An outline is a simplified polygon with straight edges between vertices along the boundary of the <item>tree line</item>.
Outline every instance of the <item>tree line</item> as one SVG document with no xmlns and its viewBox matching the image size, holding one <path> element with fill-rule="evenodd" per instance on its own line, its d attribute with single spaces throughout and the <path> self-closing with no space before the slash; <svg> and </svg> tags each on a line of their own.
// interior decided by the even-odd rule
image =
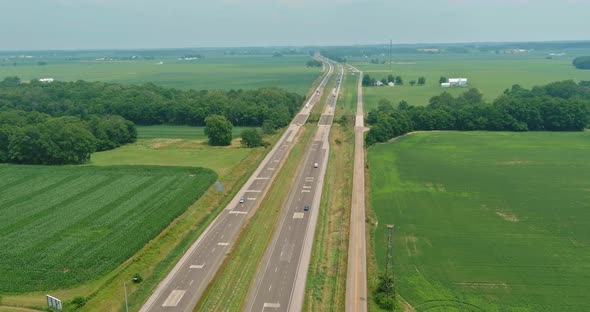
<svg viewBox="0 0 590 312">
<path fill-rule="evenodd" d="M 116 115 L 105 116 L 89 115 L 83 119 L 74 116 L 52 117 L 47 114 L 36 112 L 28 112 L 20 110 L 0 111 L 0 162 L 8 163 L 58 165 L 69 164 L 80 164 L 88 161 L 92 152 L 112 149 L 127 143 L 134 142 L 137 137 L 136 129 L 134 123 Z"/>
<path fill-rule="evenodd" d="M 369 75 L 363 75 L 362 82 L 362 86 L 375 86 L 378 80 L 384 85 L 386 85 L 392 81 L 395 85 L 403 85 L 404 83 L 403 79 L 400 75 L 395 76 L 390 74 L 385 78 L 379 80 Z M 408 83 L 412 86 L 417 85 L 415 84 L 422 85 L 426 84 L 426 77 L 420 77 L 416 80 L 412 80 Z"/>
<path fill-rule="evenodd" d="M 288 124 L 305 99 L 300 95 L 275 88 L 263 88 L 256 90 L 206 90 L 200 91 L 165 88 L 149 83 L 141 85 L 125 85 L 114 83 L 80 81 L 44 83 L 37 81 L 23 83 L 16 77 L 9 77 L 0 82 L 0 110 L 12 109 L 42 112 L 55 117 L 66 116 L 77 116 L 83 118 L 89 115 L 118 115 L 139 125 L 169 124 L 199 126 L 204 126 L 206 118 L 211 115 L 224 115 L 234 126 L 265 126 L 266 128 L 277 129 Z"/>
<path fill-rule="evenodd" d="M 573 65 L 578 69 L 590 69 L 590 56 L 581 56 L 583 57 L 578 57 L 573 60 Z"/>
<path fill-rule="evenodd" d="M 411 131 L 424 130 L 458 130 L 519 131 L 581 131 L 588 127 L 590 122 L 590 81 L 584 81 L 577 84 L 571 80 L 552 83 L 529 90 L 516 85 L 507 90 L 490 104 L 485 102 L 482 95 L 478 90 L 473 88 L 456 97 L 446 92 L 431 98 L 427 106 L 419 107 L 412 106 L 402 100 L 396 109 L 388 100 L 381 100 L 377 109 L 370 112 L 367 117 L 367 122 L 372 125 L 366 137 L 367 146 L 379 142 L 385 142 L 392 138 Z"/>
</svg>

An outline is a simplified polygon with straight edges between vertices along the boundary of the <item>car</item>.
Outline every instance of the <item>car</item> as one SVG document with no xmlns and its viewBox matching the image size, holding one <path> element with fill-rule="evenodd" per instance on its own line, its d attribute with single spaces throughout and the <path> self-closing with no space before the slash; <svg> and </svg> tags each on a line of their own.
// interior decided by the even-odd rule
<svg viewBox="0 0 590 312">
<path fill-rule="evenodd" d="M 240 203 L 244 203 L 245 202 L 245 198 L 243 197 L 241 197 L 239 201 Z"/>
<path fill-rule="evenodd" d="M 318 168 L 319 166 L 319 165 L 316 161 L 313 165 L 314 168 Z"/>
<path fill-rule="evenodd" d="M 310 206 L 309 205 L 305 205 L 304 207 L 304 211 L 309 211 L 310 210 Z"/>
</svg>

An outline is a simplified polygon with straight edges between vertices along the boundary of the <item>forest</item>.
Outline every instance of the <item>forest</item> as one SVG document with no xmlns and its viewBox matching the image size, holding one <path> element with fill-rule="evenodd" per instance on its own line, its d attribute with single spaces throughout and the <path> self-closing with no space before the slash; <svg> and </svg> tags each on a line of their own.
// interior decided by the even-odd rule
<svg viewBox="0 0 590 312">
<path fill-rule="evenodd" d="M 204 126 L 206 117 L 213 114 L 225 116 L 234 126 L 262 126 L 266 123 L 267 128 L 277 129 L 288 124 L 303 102 L 304 98 L 298 94 L 275 88 L 263 88 L 256 90 L 206 90 L 200 91 L 165 88 L 149 83 L 141 85 L 125 85 L 114 83 L 78 81 L 74 82 L 60 82 L 44 83 L 34 80 L 28 83 L 22 83 L 18 77 L 9 77 L 0 82 L 0 111 L 10 109 L 41 112 L 55 117 L 66 116 L 77 116 L 83 118 L 88 115 L 118 115 L 139 125 L 173 124 L 178 125 Z"/>
<path fill-rule="evenodd" d="M 588 127 L 590 120 L 590 81 L 583 81 L 578 84 L 573 81 L 568 80 L 535 87 L 530 90 L 514 85 L 491 103 L 484 102 L 482 94 L 478 90 L 473 88 L 456 97 L 446 92 L 431 98 L 428 105 L 423 107 L 414 107 L 403 101 L 396 108 L 387 100 L 381 100 L 376 110 L 370 112 L 367 117 L 367 122 L 372 126 L 366 137 L 367 146 L 380 142 L 385 142 L 394 137 L 413 131 L 449 130 L 526 131 L 582 131 Z"/>
<path fill-rule="evenodd" d="M 94 115 L 88 115 L 83 119 L 74 116 L 52 117 L 46 114 L 37 112 L 28 112 L 17 110 L 0 111 L 0 163 L 41 164 L 51 165 L 80 164 L 88 161 L 93 152 L 111 149 L 136 140 L 137 135 L 134 123 L 114 115 L 101 117 Z"/>
</svg>

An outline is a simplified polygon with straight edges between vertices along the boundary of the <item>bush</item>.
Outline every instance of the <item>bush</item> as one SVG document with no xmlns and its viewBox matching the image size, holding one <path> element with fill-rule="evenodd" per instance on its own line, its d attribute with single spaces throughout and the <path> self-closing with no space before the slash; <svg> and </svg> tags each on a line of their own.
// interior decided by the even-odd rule
<svg viewBox="0 0 590 312">
<path fill-rule="evenodd" d="M 142 276 L 138 273 L 135 273 L 132 278 L 133 283 L 136 283 L 137 284 L 142 282 L 143 280 Z"/>
<path fill-rule="evenodd" d="M 590 56 L 581 56 L 583 57 L 578 57 L 573 60 L 573 65 L 578 69 L 590 69 Z"/>
<path fill-rule="evenodd" d="M 87 300 L 87 298 L 86 297 L 78 296 L 71 301 L 72 306 L 73 304 L 74 309 L 78 309 L 82 307 L 86 304 Z"/>
</svg>

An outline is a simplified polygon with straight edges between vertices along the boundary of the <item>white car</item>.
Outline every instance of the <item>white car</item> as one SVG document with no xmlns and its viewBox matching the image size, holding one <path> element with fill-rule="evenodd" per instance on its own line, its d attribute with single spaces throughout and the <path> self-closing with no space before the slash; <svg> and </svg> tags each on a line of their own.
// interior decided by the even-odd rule
<svg viewBox="0 0 590 312">
<path fill-rule="evenodd" d="M 314 168 L 318 168 L 319 166 L 319 165 L 316 161 L 313 165 Z"/>
<path fill-rule="evenodd" d="M 239 203 L 244 203 L 245 199 L 244 197 L 241 197 L 239 201 Z"/>
</svg>

